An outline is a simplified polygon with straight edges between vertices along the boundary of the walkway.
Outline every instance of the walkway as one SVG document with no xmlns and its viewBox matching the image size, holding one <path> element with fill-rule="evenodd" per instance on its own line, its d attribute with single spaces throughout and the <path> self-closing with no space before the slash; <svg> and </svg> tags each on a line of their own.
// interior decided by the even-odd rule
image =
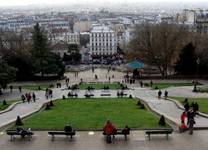
<svg viewBox="0 0 208 150">
<path fill-rule="evenodd" d="M 173 121 L 177 124 L 180 124 L 180 116 L 183 111 L 177 107 L 175 103 L 171 101 L 160 99 L 157 98 L 157 91 L 148 89 L 146 88 L 135 88 L 134 92 L 133 90 L 133 95 L 136 97 L 141 99 L 148 103 L 148 104 L 151 108 L 153 110 L 160 114 L 162 114 L 172 121 Z M 196 116 L 195 119 L 196 123 L 195 127 L 197 127 L 204 128 L 204 127 L 208 128 L 208 118 L 205 118 L 200 116 Z"/>
</svg>

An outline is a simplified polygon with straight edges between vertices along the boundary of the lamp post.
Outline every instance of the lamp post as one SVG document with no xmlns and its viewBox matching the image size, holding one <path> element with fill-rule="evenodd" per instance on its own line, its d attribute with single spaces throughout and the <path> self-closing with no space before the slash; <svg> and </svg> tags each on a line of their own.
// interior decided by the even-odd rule
<svg viewBox="0 0 208 150">
<path fill-rule="evenodd" d="M 197 58 L 196 63 L 196 79 L 195 80 L 194 87 L 193 91 L 196 92 L 197 92 L 198 76 L 199 67 L 200 61 L 200 60 L 201 59 Z"/>
</svg>

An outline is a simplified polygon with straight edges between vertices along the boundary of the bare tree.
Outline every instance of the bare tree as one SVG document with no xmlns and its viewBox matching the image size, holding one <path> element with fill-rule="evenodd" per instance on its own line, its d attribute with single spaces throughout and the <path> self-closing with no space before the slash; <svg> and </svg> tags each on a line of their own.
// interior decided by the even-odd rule
<svg viewBox="0 0 208 150">
<path fill-rule="evenodd" d="M 131 42 L 131 46 L 133 50 L 138 52 L 139 54 L 139 58 L 143 60 L 146 63 L 152 65 L 157 66 L 163 76 L 167 76 L 168 74 L 168 70 L 174 63 L 177 57 L 179 50 L 187 43 L 186 41 L 188 38 L 189 34 L 185 27 L 181 25 L 171 24 L 165 23 L 162 23 L 158 24 L 143 24 L 135 28 L 135 34 L 133 39 Z"/>
</svg>

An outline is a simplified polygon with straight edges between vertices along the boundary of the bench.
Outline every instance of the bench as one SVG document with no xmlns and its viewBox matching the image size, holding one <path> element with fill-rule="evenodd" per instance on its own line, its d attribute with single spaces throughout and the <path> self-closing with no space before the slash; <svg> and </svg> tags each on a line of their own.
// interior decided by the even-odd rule
<svg viewBox="0 0 208 150">
<path fill-rule="evenodd" d="M 106 94 L 100 94 L 100 96 L 111 96 L 111 94 L 110 94 L 104 93 Z"/>
<path fill-rule="evenodd" d="M 147 136 L 148 134 L 149 141 L 150 139 L 150 135 L 153 134 L 166 134 L 167 141 L 168 139 L 168 135 L 172 133 L 174 131 L 171 129 L 166 129 L 168 130 L 164 129 L 166 130 L 152 130 L 146 131 Z"/>
<path fill-rule="evenodd" d="M 94 96 L 94 94 L 86 94 L 84 95 L 86 98 L 90 98 Z"/>
<path fill-rule="evenodd" d="M 78 95 L 78 94 L 69 94 L 66 96 L 71 97 L 73 97 L 71 98 L 76 97 L 77 99 Z"/>
<path fill-rule="evenodd" d="M 125 139 L 126 140 L 127 140 L 127 136 L 130 135 L 130 131 L 126 132 L 122 132 L 122 130 L 118 130 L 110 135 L 114 136 L 112 137 L 115 138 L 115 135 L 123 135 Z M 103 131 L 103 135 L 106 135 L 105 131 L 104 133 Z"/>
<path fill-rule="evenodd" d="M 26 135 L 30 141 L 31 140 L 33 133 L 34 132 L 28 131 L 18 132 L 15 130 L 8 130 L 6 131 L 8 136 L 9 134 L 11 137 L 11 141 L 13 141 L 15 135 L 21 136 L 23 139 Z"/>
<path fill-rule="evenodd" d="M 72 140 L 72 137 L 77 133 L 74 131 L 69 132 L 61 131 L 51 131 L 47 133 L 52 136 L 52 139 L 50 140 L 54 141 L 55 135 L 65 135 L 66 137 L 70 136 Z"/>
</svg>

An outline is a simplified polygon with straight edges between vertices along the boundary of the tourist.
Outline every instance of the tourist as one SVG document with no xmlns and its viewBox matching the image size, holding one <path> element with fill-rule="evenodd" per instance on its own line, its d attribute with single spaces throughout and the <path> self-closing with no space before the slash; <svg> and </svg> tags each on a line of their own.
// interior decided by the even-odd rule
<svg viewBox="0 0 208 150">
<path fill-rule="evenodd" d="M 194 102 L 193 109 L 195 115 L 196 115 L 199 109 L 199 106 L 197 102 L 195 104 Z"/>
<path fill-rule="evenodd" d="M 18 88 L 20 93 L 21 93 L 22 89 L 22 87 L 20 85 Z"/>
<path fill-rule="evenodd" d="M 165 99 L 167 99 L 168 95 L 168 91 L 165 90 L 164 95 Z"/>
<path fill-rule="evenodd" d="M 25 103 L 25 99 L 26 99 L 24 94 L 22 94 L 21 97 L 23 103 Z"/>
<path fill-rule="evenodd" d="M 189 129 L 189 134 L 192 135 L 193 134 L 193 130 L 195 122 L 194 118 L 190 118 L 189 121 L 189 127 L 188 125 Z"/>
<path fill-rule="evenodd" d="M 140 87 L 143 88 L 143 83 L 144 82 L 140 81 Z"/>
<path fill-rule="evenodd" d="M 32 98 L 33 98 L 33 102 L 37 101 L 36 100 L 36 96 L 34 92 L 33 91 Z"/>
<path fill-rule="evenodd" d="M 150 87 L 154 86 L 153 85 L 153 81 L 151 79 L 150 83 Z"/>
<path fill-rule="evenodd" d="M 181 122 L 181 124 L 179 128 L 180 133 L 186 131 L 187 129 L 187 125 L 186 127 L 185 122 Z"/>
<path fill-rule="evenodd" d="M 10 92 L 14 91 L 13 90 L 13 86 L 11 84 L 10 86 Z"/>
<path fill-rule="evenodd" d="M 187 101 L 184 106 L 185 111 L 188 112 L 190 108 L 189 103 Z"/>
<path fill-rule="evenodd" d="M 106 139 L 108 143 L 109 143 L 113 142 L 111 140 L 111 136 L 113 133 L 113 131 L 115 128 L 110 121 L 107 121 L 103 128 L 103 131 L 106 136 L 107 134 Z"/>
<path fill-rule="evenodd" d="M 72 131 L 72 127 L 68 125 L 67 124 L 64 128 L 64 131 L 67 132 L 71 132 Z"/>
<path fill-rule="evenodd" d="M 186 112 L 184 111 L 181 115 L 181 123 L 184 122 L 185 122 L 185 120 L 187 116 L 186 117 Z"/>
<path fill-rule="evenodd" d="M 190 120 L 193 119 L 194 119 L 194 112 L 192 108 L 187 112 L 187 125 L 191 124 L 190 123 Z"/>
<path fill-rule="evenodd" d="M 129 134 L 130 130 L 130 128 L 126 125 L 124 129 L 122 131 L 123 134 Z"/>
<path fill-rule="evenodd" d="M 158 92 L 158 97 L 160 100 L 162 93 L 162 91 L 160 89 Z"/>
</svg>

